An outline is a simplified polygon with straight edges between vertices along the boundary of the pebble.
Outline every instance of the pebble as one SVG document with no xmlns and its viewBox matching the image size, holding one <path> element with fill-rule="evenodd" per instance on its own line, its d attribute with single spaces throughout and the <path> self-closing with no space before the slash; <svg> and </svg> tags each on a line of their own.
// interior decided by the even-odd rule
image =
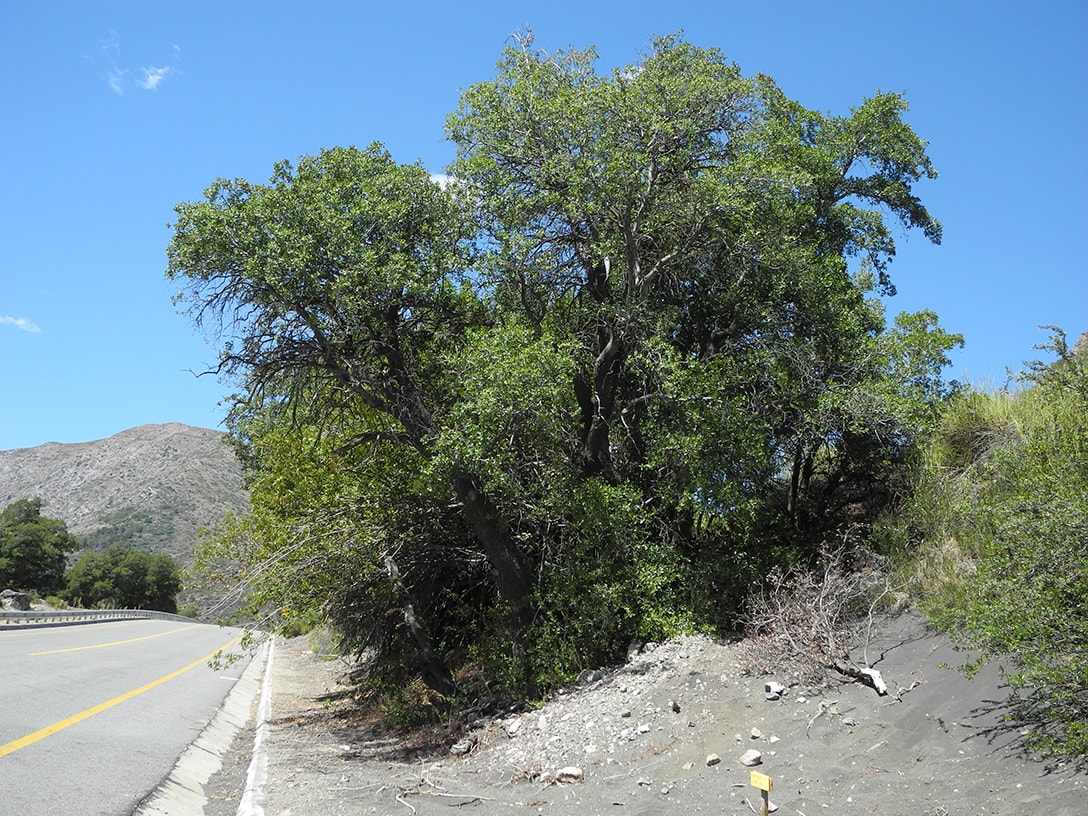
<svg viewBox="0 0 1088 816">
<path fill-rule="evenodd" d="M 707 756 L 706 761 L 706 765 L 709 767 L 717 765 L 721 763 L 721 757 L 714 753 L 712 753 Z"/>
</svg>

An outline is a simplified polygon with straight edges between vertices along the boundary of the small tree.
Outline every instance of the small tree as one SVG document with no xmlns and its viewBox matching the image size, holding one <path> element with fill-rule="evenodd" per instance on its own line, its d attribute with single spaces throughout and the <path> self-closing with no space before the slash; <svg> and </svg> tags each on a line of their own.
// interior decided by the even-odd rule
<svg viewBox="0 0 1088 816">
<path fill-rule="evenodd" d="M 41 498 L 17 501 L 0 512 L 0 587 L 35 591 L 45 594 L 56 592 L 63 587 L 67 554 L 79 548 L 78 540 L 68 532 L 65 522 L 41 516 Z"/>
</svg>

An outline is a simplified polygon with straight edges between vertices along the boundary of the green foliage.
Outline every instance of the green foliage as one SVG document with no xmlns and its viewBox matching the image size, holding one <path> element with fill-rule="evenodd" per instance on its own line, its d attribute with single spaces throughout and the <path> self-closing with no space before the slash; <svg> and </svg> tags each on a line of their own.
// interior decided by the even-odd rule
<svg viewBox="0 0 1088 816">
<path fill-rule="evenodd" d="M 103 518 L 103 526 L 81 537 L 83 547 L 96 550 L 103 550 L 114 544 L 122 544 L 139 547 L 150 551 L 158 548 L 161 543 L 170 539 L 174 532 L 173 525 L 169 518 L 154 518 L 149 513 L 133 508 L 127 508 L 109 514 Z"/>
<path fill-rule="evenodd" d="M 86 550 L 68 573 L 64 598 L 73 605 L 91 608 L 114 608 L 147 609 L 173 613 L 177 612 L 176 595 L 181 589 L 181 569 L 168 555 L 147 553 L 124 545 L 114 545 L 103 551 Z"/>
<path fill-rule="evenodd" d="M 1035 366 L 1033 386 L 1014 392 L 967 392 L 952 401 L 925 451 L 916 494 L 895 528 L 901 545 L 909 546 L 906 569 L 921 579 L 930 613 L 985 660 L 1000 660 L 1017 695 L 1012 700 L 1012 715 L 1038 724 L 1030 743 L 1051 752 L 1088 754 L 1088 359 L 1066 355 L 1049 367 Z"/>
<path fill-rule="evenodd" d="M 79 541 L 68 532 L 64 521 L 41 516 L 41 499 L 15 501 L 0 512 L 0 587 L 29 590 L 44 594 L 56 592 L 64 586 L 64 573 L 68 554 L 78 549 Z"/>
<path fill-rule="evenodd" d="M 252 514 L 231 520 L 202 545 L 201 568 L 237 580 L 260 624 L 288 629 L 298 620 L 332 623 L 349 650 L 368 654 L 371 682 L 403 690 L 416 677 L 444 695 L 464 693 L 461 669 L 473 665 L 513 693 L 533 693 L 592 665 L 620 658 L 631 639 L 733 624 L 750 585 L 773 564 L 802 562 L 845 524 L 865 523 L 897 496 L 910 450 L 949 391 L 939 375 L 960 338 L 942 330 L 932 312 L 900 316 L 890 328 L 873 290 L 889 295 L 895 221 L 937 242 L 941 228 L 913 192 L 915 181 L 936 176 L 922 142 L 903 120 L 907 103 L 897 94 L 878 94 L 844 118 L 816 113 L 786 98 L 767 76 L 746 77 L 719 52 L 665 36 L 637 64 L 603 75 L 591 50 L 543 53 L 527 34 L 504 52 L 494 79 L 469 87 L 446 127 L 458 155 L 441 187 L 416 165 L 400 165 L 382 147 L 337 148 L 277 165 L 268 184 L 218 180 L 200 201 L 178 205 L 167 273 L 196 323 L 212 328 L 222 341 L 219 371 L 240 387 L 229 425 L 251 481 Z"/>
</svg>

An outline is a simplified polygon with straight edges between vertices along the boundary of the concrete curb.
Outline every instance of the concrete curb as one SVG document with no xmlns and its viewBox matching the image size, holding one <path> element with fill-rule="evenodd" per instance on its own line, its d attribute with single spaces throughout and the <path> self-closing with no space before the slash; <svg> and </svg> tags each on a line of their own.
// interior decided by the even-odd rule
<svg viewBox="0 0 1088 816">
<path fill-rule="evenodd" d="M 204 793 L 204 785 L 221 768 L 223 755 L 228 751 L 235 736 L 249 721 L 251 704 L 259 690 L 259 679 L 264 672 L 266 685 L 271 673 L 271 648 L 267 644 L 250 662 L 228 694 L 222 706 L 198 737 L 182 754 L 174 768 L 163 783 L 134 811 L 133 816 L 203 816 L 207 799 Z"/>
<path fill-rule="evenodd" d="M 275 636 L 268 643 L 266 666 L 256 718 L 254 743 L 244 791 L 236 816 L 264 816 L 263 802 L 264 794 L 264 785 L 267 779 L 268 755 L 265 744 L 265 739 L 268 732 L 271 715 L 272 682 Z"/>
</svg>

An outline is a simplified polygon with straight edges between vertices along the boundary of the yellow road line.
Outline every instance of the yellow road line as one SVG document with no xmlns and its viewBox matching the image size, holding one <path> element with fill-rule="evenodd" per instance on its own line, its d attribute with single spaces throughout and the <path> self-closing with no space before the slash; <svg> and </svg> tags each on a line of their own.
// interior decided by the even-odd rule
<svg viewBox="0 0 1088 816">
<path fill-rule="evenodd" d="M 81 621 L 70 625 L 62 626 L 40 627 L 34 626 L 28 629 L 21 629 L 19 624 L 8 624 L 0 625 L 0 641 L 8 639 L 14 640 L 20 637 L 32 637 L 42 635 L 44 629 L 48 629 L 51 633 L 60 634 L 79 631 L 78 625 L 93 625 L 104 630 L 124 627 L 147 622 L 147 619 L 118 619 L 97 622 L 87 621 Z"/>
<path fill-rule="evenodd" d="M 164 632 L 123 640 L 77 647 L 66 648 L 28 653 L 28 656 L 37 656 L 94 649 L 130 643 L 159 637 L 195 628 L 203 624 L 193 624 L 193 625 L 182 627 Z"/>
<path fill-rule="evenodd" d="M 112 699 L 38 730 L 21 738 L 0 746 L 0 758 L 30 745 L 154 688 L 209 661 L 219 653 L 227 649 L 240 639 L 242 635 L 237 635 L 217 650 L 182 668 L 136 689 L 125 693 Z"/>
</svg>

